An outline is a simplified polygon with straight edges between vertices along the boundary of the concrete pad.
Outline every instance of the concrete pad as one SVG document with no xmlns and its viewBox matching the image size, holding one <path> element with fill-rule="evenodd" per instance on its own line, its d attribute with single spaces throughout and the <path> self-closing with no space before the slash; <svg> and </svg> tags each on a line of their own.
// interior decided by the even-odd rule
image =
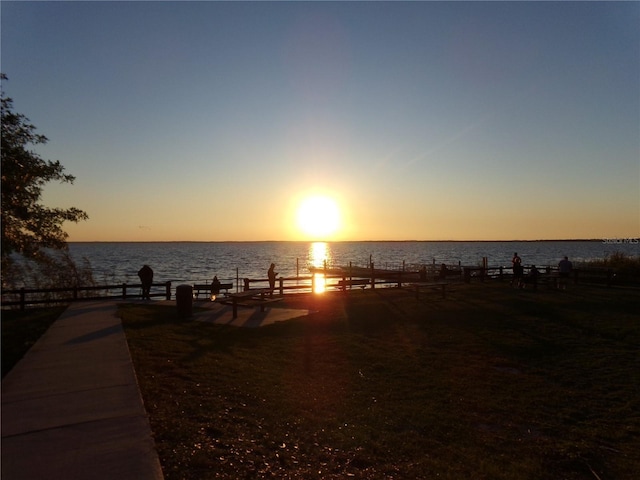
<svg viewBox="0 0 640 480">
<path fill-rule="evenodd" d="M 111 301 L 78 302 L 71 305 L 2 381 L 2 480 L 29 479 L 124 479 L 159 480 L 163 477 L 121 322 L 117 315 L 117 304 Z"/>
<path fill-rule="evenodd" d="M 237 312 L 238 316 L 234 320 L 232 306 L 222 304 L 215 302 L 199 302 L 194 305 L 208 309 L 206 312 L 198 312 L 193 315 L 193 320 L 208 322 L 222 325 L 226 325 L 255 328 L 308 315 L 312 311 L 303 309 L 293 309 L 277 307 L 270 308 L 266 306 L 264 312 L 261 311 L 259 306 L 253 307 L 238 307 Z"/>
</svg>

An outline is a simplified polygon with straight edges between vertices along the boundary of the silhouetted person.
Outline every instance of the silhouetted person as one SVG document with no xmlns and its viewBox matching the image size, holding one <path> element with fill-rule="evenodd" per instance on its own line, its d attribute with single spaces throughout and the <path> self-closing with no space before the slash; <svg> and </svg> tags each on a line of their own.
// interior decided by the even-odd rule
<svg viewBox="0 0 640 480">
<path fill-rule="evenodd" d="M 220 292 L 220 286 L 221 284 L 217 277 L 218 276 L 214 276 L 211 286 L 211 295 L 214 296 L 219 294 Z"/>
<path fill-rule="evenodd" d="M 149 266 L 145 264 L 138 272 L 139 277 L 142 285 L 142 298 L 150 300 L 150 289 L 153 282 L 153 275 L 154 275 L 153 271 Z"/>
<path fill-rule="evenodd" d="M 427 273 L 426 266 L 424 265 L 420 268 L 419 273 L 419 277 L 420 281 L 424 281 L 423 282 L 427 280 Z"/>
<path fill-rule="evenodd" d="M 272 263 L 269 268 L 267 274 L 268 275 L 269 287 L 271 290 L 271 295 L 273 295 L 273 291 L 275 288 L 276 277 L 278 274 L 278 272 L 275 272 L 275 265 L 276 264 Z"/>
<path fill-rule="evenodd" d="M 569 277 L 572 270 L 572 263 L 566 255 L 559 263 L 558 266 L 559 282 L 558 287 L 566 290 L 566 286 Z"/>
<path fill-rule="evenodd" d="M 440 268 L 439 277 L 441 280 L 445 280 L 448 272 L 446 264 L 442 263 Z"/>
<path fill-rule="evenodd" d="M 521 260 L 516 251 L 512 259 L 513 274 L 513 278 L 511 283 L 512 285 L 521 286 L 522 279 L 523 273 L 523 269 Z"/>
</svg>

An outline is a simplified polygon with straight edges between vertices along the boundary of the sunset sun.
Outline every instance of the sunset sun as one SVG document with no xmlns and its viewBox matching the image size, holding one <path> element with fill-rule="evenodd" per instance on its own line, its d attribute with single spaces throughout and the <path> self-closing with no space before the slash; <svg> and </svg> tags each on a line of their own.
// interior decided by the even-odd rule
<svg viewBox="0 0 640 480">
<path fill-rule="evenodd" d="M 313 196 L 305 199 L 301 202 L 297 210 L 297 224 L 299 228 L 305 235 L 316 238 L 329 236 L 335 233 L 340 227 L 340 212 L 337 203 L 331 198 L 324 196 Z"/>
</svg>

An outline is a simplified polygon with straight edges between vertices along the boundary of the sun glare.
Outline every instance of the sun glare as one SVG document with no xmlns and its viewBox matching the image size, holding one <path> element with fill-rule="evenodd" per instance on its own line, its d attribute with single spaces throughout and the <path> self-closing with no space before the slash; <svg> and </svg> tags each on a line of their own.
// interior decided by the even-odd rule
<svg viewBox="0 0 640 480">
<path fill-rule="evenodd" d="M 314 242 L 310 245 L 309 260 L 310 265 L 317 268 L 326 267 L 330 253 L 327 243 L 323 242 Z M 326 292 L 326 279 L 324 273 L 315 272 L 313 275 L 313 292 L 318 294 Z"/>
<path fill-rule="evenodd" d="M 324 196 L 313 196 L 303 200 L 299 206 L 297 212 L 297 220 L 298 226 L 304 234 L 315 239 L 325 239 L 336 232 L 340 226 L 340 213 L 337 203 L 331 198 Z"/>
</svg>

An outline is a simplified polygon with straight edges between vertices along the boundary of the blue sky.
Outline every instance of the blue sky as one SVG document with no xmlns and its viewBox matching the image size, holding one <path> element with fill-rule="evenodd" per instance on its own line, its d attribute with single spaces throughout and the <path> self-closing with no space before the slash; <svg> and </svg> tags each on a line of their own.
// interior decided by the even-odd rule
<svg viewBox="0 0 640 480">
<path fill-rule="evenodd" d="M 640 236 L 640 6 L 635 2 L 32 2 L 2 1 L 2 70 L 10 79 L 2 85 L 17 111 L 26 115 L 50 141 L 36 150 L 46 159 L 59 160 L 77 179 L 74 185 L 48 186 L 44 202 L 53 206 L 75 206 L 88 212 L 90 221 L 65 226 L 72 240 L 286 240 L 307 239 L 294 223 L 296 205 L 307 196 L 321 193 L 336 200 L 341 212 L 341 228 L 329 239 L 342 240 L 606 238 Z"/>
</svg>

